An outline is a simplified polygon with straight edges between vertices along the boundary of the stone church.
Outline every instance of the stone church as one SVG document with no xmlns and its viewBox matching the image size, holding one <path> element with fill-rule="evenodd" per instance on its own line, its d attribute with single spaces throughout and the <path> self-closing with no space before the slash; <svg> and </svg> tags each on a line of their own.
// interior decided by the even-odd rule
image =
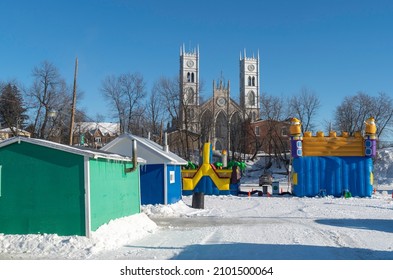
<svg viewBox="0 0 393 280">
<path fill-rule="evenodd" d="M 217 82 L 213 80 L 212 87 L 212 97 L 205 102 L 200 103 L 200 82 L 199 61 L 200 57 L 199 48 L 186 52 L 184 45 L 180 48 L 180 95 L 179 99 L 180 125 L 182 130 L 191 132 L 198 136 L 200 143 L 211 142 L 216 150 L 237 150 L 241 140 L 240 134 L 242 130 L 241 124 L 243 120 L 248 119 L 252 122 L 259 119 L 260 113 L 260 107 L 259 103 L 260 93 L 260 76 L 259 51 L 256 57 L 246 57 L 246 52 L 240 53 L 239 66 L 239 88 L 240 104 L 231 98 L 230 80 L 225 85 L 222 79 Z"/>
</svg>

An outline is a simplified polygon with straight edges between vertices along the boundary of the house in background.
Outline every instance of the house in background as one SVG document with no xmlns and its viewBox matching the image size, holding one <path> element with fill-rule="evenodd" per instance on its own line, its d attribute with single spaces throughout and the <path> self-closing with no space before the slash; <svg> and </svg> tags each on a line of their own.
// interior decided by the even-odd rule
<svg viewBox="0 0 393 280">
<path fill-rule="evenodd" d="M 261 151 L 272 155 L 277 154 L 288 152 L 290 149 L 290 144 L 289 142 L 290 138 L 289 131 L 290 123 L 287 121 L 263 120 L 257 120 L 259 121 L 252 122 L 248 125 L 249 127 L 247 132 L 249 136 L 247 139 L 247 153 L 252 154 Z"/>
<path fill-rule="evenodd" d="M 31 133 L 25 130 L 20 129 L 15 127 L 14 126 L 12 130 L 11 128 L 6 128 L 0 129 L 0 141 L 3 140 L 14 137 L 15 135 L 13 134 L 17 134 L 16 136 L 30 137 L 31 135 Z"/>
<path fill-rule="evenodd" d="M 98 149 L 104 146 L 111 141 L 120 135 L 120 127 L 118 123 L 102 122 L 78 122 L 74 124 L 73 141 L 73 145 L 87 146 L 93 148 Z"/>
<path fill-rule="evenodd" d="M 140 212 L 140 197 L 139 170 L 136 159 L 106 152 L 64 145 L 44 140 L 20 137 L 14 137 L 0 143 L 0 233 L 9 234 L 32 234 L 45 233 L 50 234 L 90 236 L 91 232 L 113 219 L 124 217 Z"/>
<path fill-rule="evenodd" d="M 181 200 L 182 192 L 181 166 L 187 165 L 186 161 L 175 154 L 170 152 L 167 145 L 162 146 L 149 139 L 129 134 L 124 134 L 112 141 L 101 149 L 102 150 L 120 154 L 125 156 L 132 157 L 133 153 L 131 148 L 133 139 L 137 142 L 138 152 L 139 156 L 146 160 L 146 164 L 140 166 L 141 186 L 141 204 L 168 204 L 175 203 Z"/>
</svg>

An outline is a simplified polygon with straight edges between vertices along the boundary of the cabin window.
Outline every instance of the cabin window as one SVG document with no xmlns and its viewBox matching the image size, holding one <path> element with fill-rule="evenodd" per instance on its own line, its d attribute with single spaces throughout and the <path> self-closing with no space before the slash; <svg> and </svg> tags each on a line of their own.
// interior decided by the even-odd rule
<svg viewBox="0 0 393 280">
<path fill-rule="evenodd" d="M 175 182 L 175 171 L 170 171 L 169 174 L 170 180 L 170 184 L 176 183 Z"/>
</svg>

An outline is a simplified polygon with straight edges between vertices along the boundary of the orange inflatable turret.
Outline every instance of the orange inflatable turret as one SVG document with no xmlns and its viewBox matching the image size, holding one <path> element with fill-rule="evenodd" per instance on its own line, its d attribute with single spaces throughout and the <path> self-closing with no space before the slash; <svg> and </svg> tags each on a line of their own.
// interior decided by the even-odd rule
<svg viewBox="0 0 393 280">
<path fill-rule="evenodd" d="M 290 131 L 290 135 L 295 137 L 299 137 L 301 134 L 301 124 L 300 120 L 296 118 L 292 118 L 291 120 Z"/>
<path fill-rule="evenodd" d="M 371 136 L 375 136 L 377 128 L 376 127 L 375 121 L 373 117 L 369 117 L 365 122 L 366 127 L 365 128 L 365 134 Z"/>
</svg>

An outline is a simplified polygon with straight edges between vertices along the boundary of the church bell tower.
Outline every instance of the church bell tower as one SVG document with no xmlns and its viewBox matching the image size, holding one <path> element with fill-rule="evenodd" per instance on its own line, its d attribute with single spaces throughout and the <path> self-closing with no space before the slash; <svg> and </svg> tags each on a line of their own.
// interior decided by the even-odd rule
<svg viewBox="0 0 393 280">
<path fill-rule="evenodd" d="M 244 119 L 248 118 L 252 121 L 257 121 L 260 117 L 260 89 L 259 80 L 260 76 L 259 67 L 259 50 L 256 58 L 253 56 L 248 58 L 244 49 L 244 57 L 240 52 L 240 105 L 245 114 Z"/>
<path fill-rule="evenodd" d="M 187 129 L 194 132 L 198 132 L 199 126 L 199 118 L 198 120 L 199 113 L 199 47 L 191 51 L 186 52 L 184 44 L 180 49 L 180 99 L 180 109 L 181 129 Z"/>
</svg>

